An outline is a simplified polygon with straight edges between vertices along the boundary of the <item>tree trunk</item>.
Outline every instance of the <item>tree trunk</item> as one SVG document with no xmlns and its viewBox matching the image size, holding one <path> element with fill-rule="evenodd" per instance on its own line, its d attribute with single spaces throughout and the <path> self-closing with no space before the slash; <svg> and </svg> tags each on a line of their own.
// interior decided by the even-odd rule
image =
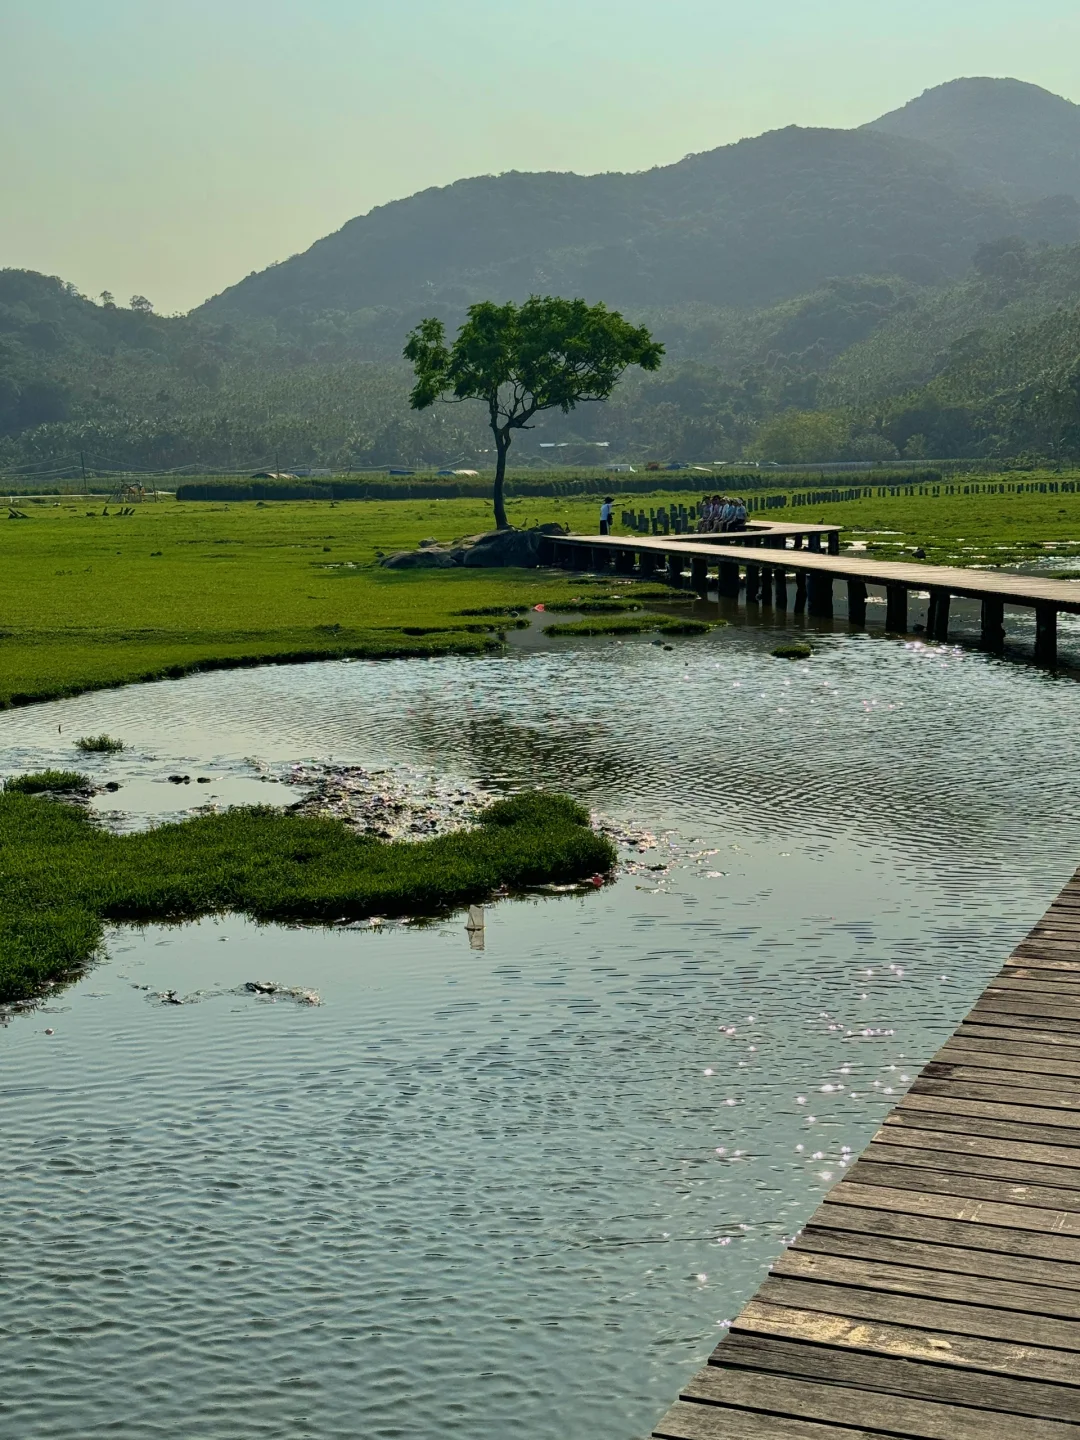
<svg viewBox="0 0 1080 1440">
<path fill-rule="evenodd" d="M 495 436 L 497 451 L 497 461 L 494 485 L 494 510 L 496 529 L 503 530 L 510 528 L 506 513 L 504 501 L 504 484 L 507 453 L 511 443 L 509 433 L 505 435 L 495 430 Z"/>
</svg>

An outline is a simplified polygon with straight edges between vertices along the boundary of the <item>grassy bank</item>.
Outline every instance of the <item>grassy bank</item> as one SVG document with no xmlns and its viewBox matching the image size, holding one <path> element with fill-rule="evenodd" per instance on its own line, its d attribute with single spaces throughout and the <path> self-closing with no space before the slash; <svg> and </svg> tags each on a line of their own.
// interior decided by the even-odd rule
<svg viewBox="0 0 1080 1440">
<path fill-rule="evenodd" d="M 0 1003 L 33 998 L 49 985 L 76 978 L 99 947 L 105 922 L 179 920 L 225 912 L 242 913 L 263 921 L 302 920 L 324 922 L 373 914 L 430 913 L 452 905 L 482 899 L 499 887 L 517 888 L 550 881 L 568 882 L 608 871 L 616 858 L 608 841 L 589 828 L 587 812 L 565 797 L 529 793 L 491 806 L 474 829 L 423 842 L 387 843 L 358 836 L 338 821 L 297 817 L 267 808 L 233 810 L 135 834 L 116 835 L 103 829 L 78 808 L 43 796 L 9 791 L 0 795 L 0 850 L 4 858 L 0 900 Z"/>
<path fill-rule="evenodd" d="M 265 506 L 158 502 L 131 507 L 130 515 L 69 503 L 28 508 L 27 519 L 0 521 L 0 707 L 135 681 L 181 676 L 194 670 L 353 656 L 376 658 L 482 652 L 498 644 L 497 631 L 514 619 L 498 615 L 542 601 L 569 603 L 582 591 L 582 581 L 571 576 L 512 570 L 387 571 L 376 565 L 381 555 L 414 547 L 422 538 L 455 539 L 491 528 L 489 504 L 468 500 L 417 502 L 289 502 Z M 570 517 L 567 504 L 511 506 L 516 524 Z M 582 523 L 596 507 L 578 502 Z"/>
<path fill-rule="evenodd" d="M 134 506 L 123 516 L 68 500 L 25 507 L 26 519 L 0 521 L 0 707 L 128 682 L 178 676 L 200 669 L 355 656 L 374 658 L 480 652 L 499 644 L 497 632 L 538 601 L 565 610 L 589 592 L 582 578 L 555 572 L 500 570 L 389 571 L 378 568 L 378 558 L 429 537 L 450 541 L 491 528 L 490 507 L 484 500 L 372 501 L 292 501 L 261 505 L 161 501 Z M 1080 493 L 897 495 L 778 509 L 771 518 L 837 522 L 845 527 L 843 544 L 864 546 L 876 556 L 910 558 L 921 547 L 928 562 L 1011 566 L 1051 549 L 1056 556 L 1080 555 Z M 510 519 L 519 526 L 554 520 L 581 531 L 596 530 L 596 498 L 563 496 L 510 500 Z M 698 499 L 695 491 L 633 498 L 636 509 Z M 655 582 L 618 588 L 628 602 L 645 602 L 658 588 Z"/>
</svg>

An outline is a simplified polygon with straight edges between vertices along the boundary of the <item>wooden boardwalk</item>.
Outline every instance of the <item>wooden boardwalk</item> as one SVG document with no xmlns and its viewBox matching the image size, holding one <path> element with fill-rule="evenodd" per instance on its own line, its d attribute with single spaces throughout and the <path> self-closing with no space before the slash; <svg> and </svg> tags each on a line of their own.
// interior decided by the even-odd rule
<svg viewBox="0 0 1080 1440">
<path fill-rule="evenodd" d="M 1061 1440 L 1080 1437 L 1080 878 L 1079 871 L 886 1120 L 844 1180 L 833 1188 L 714 1352 L 652 1434 L 661 1440 L 882 1440 Z"/>
<path fill-rule="evenodd" d="M 950 597 L 961 596 L 982 602 L 982 643 L 991 650 L 1002 650 L 1005 641 L 1004 606 L 1031 607 L 1036 617 L 1036 659 L 1049 666 L 1056 662 L 1057 615 L 1061 612 L 1080 613 L 1080 584 L 1012 572 L 881 560 L 861 555 L 821 553 L 819 536 L 816 549 L 786 548 L 788 527 L 776 526 L 766 538 L 747 539 L 741 544 L 713 543 L 724 537 L 669 536 L 661 537 L 567 535 L 550 540 L 550 559 L 556 564 L 650 576 L 665 567 L 669 582 L 678 584 L 689 569 L 691 586 L 704 595 L 713 584 L 720 595 L 736 599 L 742 590 L 747 601 L 785 610 L 789 605 L 788 578 L 793 574 L 796 584 L 793 611 L 828 617 L 833 613 L 833 585 L 836 580 L 847 582 L 849 622 L 865 625 L 867 585 L 884 587 L 887 599 L 885 628 L 894 633 L 906 633 L 909 593 L 929 592 L 930 602 L 926 630 L 931 639 L 948 639 Z M 835 532 L 821 526 L 832 546 Z M 710 582 L 709 567 L 716 569 L 716 578 Z M 806 527 L 792 527 L 802 535 L 808 534 Z"/>
</svg>

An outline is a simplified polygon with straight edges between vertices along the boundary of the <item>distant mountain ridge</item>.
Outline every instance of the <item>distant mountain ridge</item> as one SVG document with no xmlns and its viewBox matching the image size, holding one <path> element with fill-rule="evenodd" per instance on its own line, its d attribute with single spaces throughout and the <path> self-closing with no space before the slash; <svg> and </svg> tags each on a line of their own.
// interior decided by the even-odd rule
<svg viewBox="0 0 1080 1440">
<path fill-rule="evenodd" d="M 1018 81 L 960 80 L 927 93 L 909 105 L 855 131 L 788 127 L 636 174 L 508 174 L 467 179 L 376 208 L 292 258 L 239 282 L 200 308 L 211 318 L 269 317 L 286 324 L 311 313 L 434 310 L 453 316 L 476 298 L 519 299 L 535 291 L 579 294 L 630 309 L 697 302 L 743 309 L 768 305 L 807 291 L 836 276 L 897 274 L 924 284 L 961 275 L 978 245 L 1014 233 L 1034 242 L 1067 243 L 1080 237 L 1080 106 Z"/>
<path fill-rule="evenodd" d="M 980 188 L 1000 186 L 1017 197 L 1032 200 L 1061 193 L 1080 198 L 1080 106 L 1035 85 L 1012 79 L 960 78 L 927 91 L 901 108 L 872 121 L 865 129 L 931 144 L 953 157 L 965 184 Z"/>
</svg>

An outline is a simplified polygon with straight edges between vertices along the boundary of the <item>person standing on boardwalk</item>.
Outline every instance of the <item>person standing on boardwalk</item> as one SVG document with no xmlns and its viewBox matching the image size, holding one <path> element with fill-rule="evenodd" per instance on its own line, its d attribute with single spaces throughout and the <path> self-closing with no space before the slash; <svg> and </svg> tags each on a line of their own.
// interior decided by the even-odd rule
<svg viewBox="0 0 1080 1440">
<path fill-rule="evenodd" d="M 600 535 L 606 535 L 610 534 L 613 512 L 614 502 L 613 497 L 606 497 L 601 505 L 600 514 Z"/>
</svg>

